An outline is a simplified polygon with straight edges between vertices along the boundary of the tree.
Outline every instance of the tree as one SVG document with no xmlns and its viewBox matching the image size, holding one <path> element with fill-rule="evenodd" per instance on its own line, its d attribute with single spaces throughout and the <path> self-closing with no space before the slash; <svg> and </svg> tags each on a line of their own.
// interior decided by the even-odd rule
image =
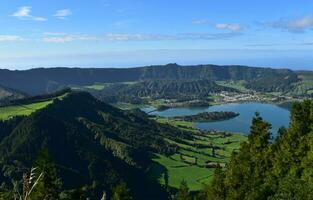
<svg viewBox="0 0 313 200">
<path fill-rule="evenodd" d="M 184 179 L 181 183 L 180 187 L 175 199 L 178 200 L 191 200 L 191 198 L 189 192 L 189 188 L 186 181 Z"/>
<path fill-rule="evenodd" d="M 313 116 L 313 101 L 306 100 L 301 103 L 294 104 L 291 114 L 291 123 L 289 128 L 284 128 L 280 129 L 278 137 L 274 140 L 270 141 L 270 132 L 271 125 L 264 121 L 257 112 L 252 122 L 251 133 L 248 137 L 248 142 L 243 143 L 238 152 L 234 152 L 225 172 L 216 171 L 212 186 L 201 193 L 207 195 L 203 199 L 207 199 L 212 196 L 212 199 L 230 199 L 234 200 L 261 199 L 267 199 L 271 200 L 282 199 L 302 199 L 306 200 L 313 199 Z"/>
<path fill-rule="evenodd" d="M 225 191 L 224 178 L 224 174 L 219 164 L 218 166 L 215 170 L 214 177 L 212 182 L 212 186 L 210 188 L 211 195 L 213 195 L 215 200 L 221 200 L 225 199 Z"/>
<path fill-rule="evenodd" d="M 211 184 L 207 186 L 199 193 L 198 198 L 200 200 L 224 200 L 226 197 L 226 193 L 224 181 L 224 173 L 219 164 L 215 170 L 213 179 Z"/>
<path fill-rule="evenodd" d="M 130 193 L 130 191 L 126 183 L 124 182 L 122 182 L 118 184 L 113 190 L 112 200 L 130 200 L 132 199 Z"/>
<path fill-rule="evenodd" d="M 62 185 L 61 181 L 58 177 L 57 172 L 55 165 L 49 155 L 49 153 L 47 149 L 43 149 L 45 150 L 40 151 L 38 155 L 37 159 L 34 163 L 38 170 L 43 172 L 43 177 L 39 182 L 32 195 L 32 200 L 43 200 L 41 199 L 50 200 L 54 200 L 59 198 L 59 193 L 60 195 Z"/>
<path fill-rule="evenodd" d="M 19 198 L 18 195 L 19 194 L 14 193 L 14 191 L 6 186 L 7 185 L 3 184 L 0 187 L 0 200 L 14 200 Z"/>
<path fill-rule="evenodd" d="M 252 121 L 251 133 L 248 137 L 248 142 L 243 143 L 240 148 L 239 152 L 233 153 L 231 160 L 225 173 L 225 179 L 220 169 L 217 169 L 215 180 L 212 184 L 211 188 L 214 199 L 221 199 L 225 196 L 230 199 L 245 199 L 245 197 L 252 199 L 261 199 L 268 193 L 268 189 L 264 183 L 267 172 L 271 165 L 270 154 L 270 131 L 271 125 L 263 120 L 257 112 Z M 251 188 L 255 188 L 252 191 Z"/>
<path fill-rule="evenodd" d="M 212 150 L 212 157 L 216 157 L 215 148 L 213 145 Z"/>
</svg>

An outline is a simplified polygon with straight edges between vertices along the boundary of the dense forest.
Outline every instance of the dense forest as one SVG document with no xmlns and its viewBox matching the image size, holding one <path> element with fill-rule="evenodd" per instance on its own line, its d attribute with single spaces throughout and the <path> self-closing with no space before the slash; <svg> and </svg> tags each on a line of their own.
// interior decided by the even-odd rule
<svg viewBox="0 0 313 200">
<path fill-rule="evenodd" d="M 76 85 L 80 86 L 89 85 L 99 83 L 137 82 L 155 80 L 173 80 L 171 81 L 186 80 L 205 79 L 211 81 L 222 81 L 231 80 L 236 81 L 241 80 L 246 81 L 249 88 L 262 91 L 280 91 L 287 90 L 292 84 L 298 81 L 298 75 L 293 71 L 285 69 L 260 68 L 241 66 L 224 66 L 208 65 L 186 66 L 182 66 L 175 64 L 170 64 L 161 66 L 152 66 L 133 68 L 92 68 L 88 69 L 76 68 L 42 68 L 20 71 L 0 70 L 0 84 L 6 87 L 13 88 L 26 93 L 32 95 L 55 91 L 71 85 Z"/>
<path fill-rule="evenodd" d="M 19 92 L 15 90 L 4 87 L 0 85 L 0 106 L 4 105 L 8 103 L 13 100 L 24 98 L 27 95 L 20 92 Z"/>
<path fill-rule="evenodd" d="M 230 88 L 221 86 L 212 81 L 206 80 L 181 80 L 177 81 L 173 80 L 155 80 L 153 81 L 145 81 L 132 84 L 113 84 L 106 87 L 102 91 L 89 90 L 92 94 L 103 101 L 112 103 L 120 101 L 123 102 L 135 103 L 144 101 L 140 98 L 163 99 L 176 99 L 180 100 L 197 99 L 207 99 L 208 94 L 212 93 L 216 93 L 224 91 L 234 92 L 238 90 Z"/>
<path fill-rule="evenodd" d="M 294 103 L 291 110 L 291 122 L 289 128 L 281 128 L 277 139 L 271 136 L 271 124 L 263 120 L 258 112 L 252 120 L 251 131 L 247 141 L 242 143 L 239 149 L 233 152 L 229 163 L 224 166 L 217 165 L 212 183 L 199 192 L 190 193 L 187 182 L 183 181 L 176 194 L 162 186 L 155 180 L 150 179 L 145 173 L 152 163 L 153 154 L 171 155 L 177 152 L 180 147 L 173 143 L 169 143 L 167 139 L 182 143 L 195 137 L 192 133 L 166 124 L 160 124 L 150 119 L 147 114 L 139 110 L 124 111 L 111 106 L 96 99 L 87 93 L 64 90 L 59 93 L 25 99 L 26 102 L 48 98 L 64 93 L 68 94 L 61 100 L 56 98 L 52 104 L 27 116 L 14 117 L 8 120 L 0 122 L 0 182 L 0 199 L 15 199 L 20 194 L 26 195 L 31 192 L 31 200 L 47 199 L 85 199 L 89 197 L 93 199 L 105 198 L 110 199 L 168 199 L 187 200 L 196 199 L 200 200 L 221 199 L 312 199 L 313 153 L 313 100 L 305 100 L 301 103 Z"/>
<path fill-rule="evenodd" d="M 175 117 L 173 118 L 189 122 L 197 122 L 214 121 L 220 121 L 234 118 L 238 116 L 239 116 L 239 114 L 234 112 L 226 112 L 222 111 L 220 112 L 205 112 L 194 115 L 182 116 Z"/>
<path fill-rule="evenodd" d="M 150 156 L 154 153 L 169 155 L 177 151 L 178 146 L 168 143 L 165 138 L 178 141 L 192 137 L 191 133 L 166 125 L 159 124 L 149 119 L 146 114 L 139 110 L 123 111 L 101 102 L 97 100 L 87 93 L 79 92 L 69 93 L 63 100 L 54 99 L 54 103 L 26 117 L 17 117 L 0 123 L 0 165 L 1 171 L 0 175 L 2 199 L 10 199 L 14 198 L 3 198 L 4 195 L 11 196 L 14 188 L 11 181 L 20 181 L 27 170 L 37 166 L 42 170 L 48 167 L 50 175 L 44 176 L 43 191 L 38 191 L 38 195 L 42 196 L 49 184 L 53 184 L 52 189 L 55 194 L 62 194 L 59 199 L 73 199 L 80 192 L 86 196 L 99 198 L 104 190 L 110 196 L 114 195 L 114 186 L 124 183 L 131 189 L 134 199 L 163 199 L 168 197 L 165 191 L 156 181 L 147 178 L 145 172 L 151 161 Z M 51 163 L 47 167 L 45 163 Z"/>
<path fill-rule="evenodd" d="M 259 114 L 254 117 L 251 128 L 251 133 L 248 138 L 248 141 L 242 144 L 239 151 L 233 153 L 231 160 L 225 171 L 220 168 L 216 168 L 215 176 L 212 185 L 202 192 L 199 199 L 236 199 L 240 200 L 247 199 L 295 199 L 308 200 L 313 199 L 313 184 L 312 180 L 313 174 L 313 136 L 313 101 L 306 100 L 302 103 L 295 103 L 292 108 L 291 115 L 291 123 L 288 129 L 282 128 L 278 137 L 272 140 L 270 132 L 271 126 L 268 122 L 264 121 Z"/>
</svg>

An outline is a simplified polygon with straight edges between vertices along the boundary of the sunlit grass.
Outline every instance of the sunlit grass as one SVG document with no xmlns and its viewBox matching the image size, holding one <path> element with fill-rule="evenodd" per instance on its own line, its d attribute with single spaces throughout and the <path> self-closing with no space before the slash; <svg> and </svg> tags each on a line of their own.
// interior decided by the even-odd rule
<svg viewBox="0 0 313 200">
<path fill-rule="evenodd" d="M 153 118 L 160 123 L 170 124 L 184 130 L 191 130 L 194 134 L 194 139 L 190 140 L 184 140 L 181 142 L 177 142 L 166 138 L 167 142 L 178 145 L 180 147 L 178 152 L 171 156 L 167 157 L 163 155 L 156 154 L 155 158 L 153 158 L 156 164 L 150 169 L 151 176 L 157 177 L 161 184 L 165 184 L 168 182 L 168 186 L 175 188 L 179 188 L 181 181 L 185 180 L 192 191 L 196 191 L 202 189 L 205 185 L 210 183 L 213 177 L 215 168 L 206 168 L 206 163 L 212 162 L 224 165 L 228 162 L 234 149 L 238 149 L 241 143 L 247 140 L 246 136 L 238 134 L 230 134 L 214 133 L 202 134 L 196 129 L 192 128 L 192 123 L 169 119 L 160 117 Z M 197 147 L 197 144 L 206 145 L 208 147 Z M 212 147 L 209 146 L 214 146 L 215 150 L 215 156 L 213 153 Z M 161 170 L 159 165 L 161 165 L 163 169 Z M 166 181 L 166 180 L 168 176 L 168 181 Z"/>
<path fill-rule="evenodd" d="M 44 101 L 37 102 L 28 104 L 20 104 L 12 106 L 0 107 L 0 120 L 7 120 L 13 117 L 18 116 L 27 116 L 38 110 L 43 108 L 47 106 L 52 103 L 54 98 L 51 98 Z M 62 99 L 68 94 L 64 94 L 64 95 L 55 98 L 61 99 Z"/>
</svg>

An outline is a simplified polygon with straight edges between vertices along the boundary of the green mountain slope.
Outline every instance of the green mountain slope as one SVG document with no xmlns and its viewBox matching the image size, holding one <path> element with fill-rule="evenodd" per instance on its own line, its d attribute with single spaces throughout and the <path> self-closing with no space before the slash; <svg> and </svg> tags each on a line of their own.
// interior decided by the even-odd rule
<svg viewBox="0 0 313 200">
<path fill-rule="evenodd" d="M 231 88 L 221 86 L 212 81 L 206 80 L 155 80 L 153 81 L 146 81 L 130 84 L 120 83 L 122 84 L 111 84 L 105 87 L 101 90 L 87 89 L 89 91 L 97 97 L 107 102 L 121 101 L 126 102 L 131 102 L 137 99 L 143 98 L 160 99 L 196 99 L 207 98 L 208 94 L 213 93 L 217 93 L 223 91 L 238 91 Z"/>
<path fill-rule="evenodd" d="M 262 87 L 265 79 L 267 81 L 266 88 L 270 88 L 272 90 L 285 90 L 286 85 L 297 82 L 298 81 L 297 74 L 290 70 L 283 69 L 257 68 L 242 66 L 224 66 L 208 65 L 182 66 L 175 64 L 167 64 L 169 65 L 157 66 L 151 66 L 135 68 L 112 69 L 108 68 L 104 69 L 98 69 L 92 68 L 88 69 L 72 68 L 50 68 L 46 69 L 42 68 L 20 71 L 0 70 L 0 84 L 12 88 L 31 94 L 37 94 L 54 91 L 72 85 L 82 86 L 91 85 L 98 83 L 134 82 L 138 81 L 161 80 L 186 80 L 205 79 L 213 81 L 235 80 L 233 81 L 243 80 L 247 82 L 249 88 L 263 91 L 266 87 Z"/>
<path fill-rule="evenodd" d="M 43 149 L 48 149 L 51 157 L 55 163 L 63 184 L 63 189 L 67 190 L 88 185 L 96 185 L 96 191 L 111 191 L 111 187 L 122 180 L 127 182 L 138 199 L 157 199 L 164 194 L 158 184 L 146 178 L 144 171 L 150 164 L 150 153 L 172 154 L 176 152 L 177 146 L 167 143 L 163 138 L 170 138 L 177 141 L 181 139 L 192 137 L 189 133 L 167 125 L 161 125 L 148 119 L 145 113 L 137 110 L 126 112 L 100 102 L 87 93 L 69 93 L 63 100 L 55 99 L 53 103 L 44 108 L 37 111 L 27 117 L 15 118 L 1 123 L 0 146 L 0 166 L 1 170 L 0 177 L 1 182 L 9 183 L 12 178 L 18 179 L 24 170 L 32 166 L 39 152 Z"/>
<path fill-rule="evenodd" d="M 12 89 L 9 89 L 0 85 L 0 106 L 3 105 L 4 105 L 13 100 L 20 99 L 26 96 L 26 95 L 22 93 Z"/>
<path fill-rule="evenodd" d="M 293 89 L 289 91 L 288 92 L 293 95 L 305 95 L 305 94 L 313 96 L 313 72 L 311 71 L 298 71 L 297 73 L 300 80 L 299 82 L 295 83 Z"/>
<path fill-rule="evenodd" d="M 54 99 L 59 98 L 57 99 L 62 99 L 71 91 L 69 90 L 63 90 L 50 94 L 37 96 L 22 98 L 16 99 L 12 99 L 8 101 L 4 105 L 0 107 L 0 120 L 7 120 L 17 116 L 27 116 L 36 111 L 37 110 L 41 109 L 52 103 Z"/>
</svg>

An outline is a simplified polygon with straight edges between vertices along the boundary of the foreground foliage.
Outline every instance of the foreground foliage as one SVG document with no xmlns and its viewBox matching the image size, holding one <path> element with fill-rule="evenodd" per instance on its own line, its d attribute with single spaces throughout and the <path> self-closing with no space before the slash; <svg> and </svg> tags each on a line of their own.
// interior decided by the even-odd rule
<svg viewBox="0 0 313 200">
<path fill-rule="evenodd" d="M 248 142 L 243 143 L 239 151 L 233 154 L 225 172 L 217 171 L 212 185 L 207 189 L 208 193 L 205 199 L 236 199 L 240 200 L 245 199 L 313 199 L 313 152 L 313 101 L 306 100 L 302 103 L 295 103 L 291 112 L 291 126 L 287 129 L 281 129 L 279 137 L 271 142 L 270 137 L 270 124 L 266 122 L 257 114 L 253 120 L 251 128 L 251 133 L 248 138 Z"/>
</svg>

